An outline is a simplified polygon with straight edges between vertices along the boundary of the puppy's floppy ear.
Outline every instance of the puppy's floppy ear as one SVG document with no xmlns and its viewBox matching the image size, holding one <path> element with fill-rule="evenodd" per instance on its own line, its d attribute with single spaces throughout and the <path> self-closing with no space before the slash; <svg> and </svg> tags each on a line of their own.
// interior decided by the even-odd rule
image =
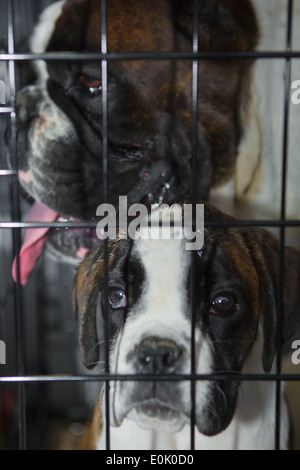
<svg viewBox="0 0 300 470">
<path fill-rule="evenodd" d="M 105 270 L 103 260 L 103 251 L 101 248 L 96 251 L 88 255 L 79 267 L 77 272 L 73 297 L 74 310 L 79 320 L 80 328 L 80 344 L 84 365 L 89 369 L 93 368 L 99 360 L 99 349 L 97 333 L 97 324 L 96 320 L 97 302 L 99 295 L 101 280 L 105 274 Z"/>
<path fill-rule="evenodd" d="M 278 240 L 268 232 L 264 230 L 256 230 L 255 235 L 256 245 L 254 259 L 260 279 L 261 295 L 262 303 L 261 308 L 264 340 L 262 361 L 264 369 L 267 373 L 271 370 L 274 357 L 276 351 L 277 321 L 282 318 L 282 323 L 280 327 L 282 332 L 282 345 L 291 338 L 300 324 L 300 253 L 296 248 L 286 247 L 284 251 L 284 274 L 283 297 L 283 312 L 280 312 L 280 246 Z"/>
</svg>

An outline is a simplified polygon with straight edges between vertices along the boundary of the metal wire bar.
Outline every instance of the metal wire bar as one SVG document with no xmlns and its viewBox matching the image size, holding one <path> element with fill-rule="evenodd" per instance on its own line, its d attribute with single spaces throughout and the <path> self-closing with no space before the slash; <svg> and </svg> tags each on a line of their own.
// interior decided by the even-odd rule
<svg viewBox="0 0 300 470">
<path fill-rule="evenodd" d="M 13 107 L 1 106 L 0 107 L 0 114 L 11 114 L 14 110 L 14 108 Z"/>
<path fill-rule="evenodd" d="M 17 171 L 15 170 L 0 170 L 0 177 L 3 176 L 10 176 L 17 175 Z"/>
<path fill-rule="evenodd" d="M 17 362 L 18 372 L 20 376 L 25 376 L 24 345 L 23 317 L 22 302 L 22 291 L 20 281 L 20 259 L 17 255 L 17 282 L 15 285 L 15 313 L 16 331 L 17 353 Z M 16 139 L 16 88 L 15 65 L 14 61 L 10 60 L 9 63 L 10 101 L 12 106 L 12 110 L 10 114 L 11 148 L 12 165 L 15 172 L 18 168 L 17 142 Z M 27 446 L 26 411 L 26 394 L 25 383 L 20 382 L 18 385 L 18 416 L 19 450 L 26 450 Z M 14 54 L 15 47 L 14 42 L 14 4 L 13 0 L 7 0 L 7 28 L 8 50 L 10 54 Z M 19 191 L 19 184 L 16 175 L 13 173 L 12 188 L 12 216 L 13 220 L 21 220 L 20 196 Z M 13 243 L 14 251 L 19 253 L 21 245 L 21 235 L 20 231 L 15 229 L 13 232 Z"/>
<path fill-rule="evenodd" d="M 286 218 L 286 206 L 287 184 L 289 131 L 290 92 L 291 86 L 291 59 L 286 56 L 285 65 L 285 82 L 284 105 L 283 139 L 282 160 L 281 185 L 281 220 L 284 222 Z M 284 299 L 285 267 L 285 232 L 286 226 L 284 223 L 280 229 L 280 255 L 279 278 L 279 308 L 277 321 L 276 342 L 277 342 L 276 367 L 277 375 L 280 375 L 282 368 L 282 346 L 281 348 L 283 334 L 284 310 L 285 310 Z M 275 432 L 275 449 L 280 451 L 281 421 L 281 381 L 276 381 L 276 409 Z M 286 52 L 292 52 L 292 30 L 293 0 L 287 0 L 287 11 Z"/>
<path fill-rule="evenodd" d="M 172 51 L 168 52 L 109 52 L 106 54 L 95 52 L 50 52 L 38 54 L 26 53 L 0 54 L 0 61 L 21 61 L 19 62 L 40 60 L 51 61 L 78 61 L 85 60 L 89 61 L 93 60 L 98 61 L 105 60 L 109 61 L 140 60 L 174 60 L 178 59 L 183 60 L 196 60 L 203 59 L 211 60 L 216 59 L 220 60 L 237 59 L 299 59 L 300 57 L 300 51 L 263 51 L 233 52 L 229 51 L 217 52 L 206 52 L 200 51 L 196 53 L 192 52 L 175 52 Z"/>
<path fill-rule="evenodd" d="M 299 374 L 279 374 L 275 373 L 267 374 L 249 374 L 229 372 L 219 372 L 221 373 L 205 374 L 199 374 L 155 375 L 148 374 L 146 375 L 139 374 L 135 375 L 111 374 L 109 376 L 104 374 L 85 376 L 59 375 L 54 375 L 32 376 L 0 377 L 0 383 L 40 383 L 47 382 L 51 383 L 64 382 L 114 382 L 119 381 L 123 382 L 130 381 L 156 381 L 161 382 L 170 381 L 174 382 L 179 381 L 228 381 L 251 382 L 255 381 L 262 382 L 272 382 L 283 381 L 287 382 L 300 380 Z"/>
<path fill-rule="evenodd" d="M 106 57 L 108 51 L 107 38 L 107 4 L 106 0 L 101 0 L 101 51 L 104 57 L 101 62 L 102 70 L 102 127 L 103 137 L 102 142 L 103 148 L 102 152 L 103 166 L 103 189 L 102 193 L 103 197 L 103 203 L 108 203 L 108 183 L 109 179 L 108 170 L 108 98 L 107 94 L 108 88 L 108 64 Z M 108 377 L 110 373 L 110 328 L 109 305 L 109 263 L 108 244 L 106 239 L 105 243 L 104 264 L 105 269 L 104 292 L 104 312 L 103 312 L 105 320 L 105 372 Z M 109 451 L 111 446 L 110 431 L 110 382 L 109 380 L 105 382 L 105 396 L 106 432 L 106 450 Z"/>
<path fill-rule="evenodd" d="M 193 219 L 196 219 L 196 212 L 198 189 L 198 181 L 196 176 L 198 173 L 198 94 L 199 72 L 199 65 L 198 60 L 193 60 L 192 67 L 192 161 L 192 174 L 194 175 L 192 183 L 192 201 Z M 192 294 L 191 331 L 191 375 L 194 376 L 196 372 L 196 353 L 195 336 L 196 314 L 196 253 L 192 253 L 192 284 L 191 288 Z M 196 383 L 193 379 L 191 382 L 191 395 L 190 432 L 191 450 L 195 450 L 195 437 L 196 415 Z M 197 54 L 199 50 L 199 0 L 194 0 L 193 23 L 193 53 Z M 195 223 L 192 230 L 196 233 L 196 225 Z"/>
<path fill-rule="evenodd" d="M 215 221 L 205 221 L 205 227 L 232 227 L 241 228 L 250 227 L 273 228 L 278 228 L 282 227 L 291 228 L 296 228 L 300 226 L 300 220 L 233 220 L 231 221 L 217 220 Z M 77 228 L 96 228 L 98 223 L 94 221 L 90 222 L 55 222 L 51 223 L 33 222 L 11 222 L 4 221 L 0 223 L 0 229 L 17 229 L 40 228 L 68 229 Z M 120 225 L 116 224 L 116 228 L 118 229 Z M 156 224 L 152 224 L 153 227 Z"/>
</svg>

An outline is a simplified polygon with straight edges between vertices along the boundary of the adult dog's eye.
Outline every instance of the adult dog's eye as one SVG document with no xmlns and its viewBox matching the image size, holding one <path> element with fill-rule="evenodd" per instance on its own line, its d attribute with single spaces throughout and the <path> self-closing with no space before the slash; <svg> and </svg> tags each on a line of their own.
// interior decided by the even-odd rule
<svg viewBox="0 0 300 470">
<path fill-rule="evenodd" d="M 230 315 L 234 313 L 237 307 L 237 303 L 235 298 L 231 295 L 221 295 L 223 296 L 219 296 L 214 299 L 210 306 L 210 313 L 218 315 Z"/>
<path fill-rule="evenodd" d="M 79 78 L 79 83 L 81 87 L 85 89 L 92 95 L 94 95 L 102 91 L 102 83 L 100 79 L 97 79 L 88 75 L 83 75 L 82 73 Z"/>
<path fill-rule="evenodd" d="M 127 299 L 126 295 L 123 290 L 119 289 L 113 289 L 112 291 L 111 289 L 110 297 L 109 301 L 112 308 L 115 309 L 125 308 L 127 305 Z"/>
</svg>

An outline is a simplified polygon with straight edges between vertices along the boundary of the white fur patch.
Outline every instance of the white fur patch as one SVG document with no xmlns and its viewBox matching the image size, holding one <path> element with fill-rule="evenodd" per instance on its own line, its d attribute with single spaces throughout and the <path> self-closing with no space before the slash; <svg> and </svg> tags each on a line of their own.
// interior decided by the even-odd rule
<svg viewBox="0 0 300 470">
<path fill-rule="evenodd" d="M 30 39 L 30 48 L 31 52 L 36 54 L 40 54 L 45 52 L 51 37 L 53 33 L 55 28 L 55 24 L 62 12 L 63 7 L 66 1 L 64 0 L 54 3 L 43 11 L 36 26 Z M 38 81 L 40 85 L 46 81 L 48 77 L 47 67 L 45 61 L 35 61 L 35 68 L 38 75 Z"/>
<path fill-rule="evenodd" d="M 236 413 L 229 427 L 221 433 L 212 437 L 205 436 L 196 431 L 195 438 L 195 450 L 275 450 L 275 409 L 276 383 L 267 381 L 244 381 L 240 387 Z M 173 434 L 156 431 L 147 431 L 140 428 L 135 422 L 125 419 L 121 427 L 117 428 L 111 428 L 111 450 L 190 450 L 191 446 L 190 435 L 190 427 L 188 423 L 180 432 Z M 265 374 L 261 365 L 262 343 L 261 331 L 244 366 L 243 373 L 248 374 Z M 282 385 L 281 416 L 281 450 L 288 449 L 289 427 L 288 409 L 284 396 L 284 385 Z M 105 433 L 102 434 L 98 442 L 98 450 L 105 450 Z"/>
<path fill-rule="evenodd" d="M 180 368 L 180 372 L 187 375 L 191 374 L 191 312 L 189 312 L 188 292 L 186 291 L 191 261 L 191 253 L 185 249 L 185 239 L 163 239 L 162 235 L 169 236 L 169 229 L 151 228 L 143 228 L 142 238 L 135 241 L 131 255 L 139 259 L 143 267 L 145 276 L 141 298 L 133 308 L 129 310 L 125 325 L 117 340 L 117 343 L 111 355 L 112 374 L 136 374 L 134 362 L 128 361 L 128 357 L 135 354 L 135 349 L 145 338 L 156 337 L 173 341 L 185 351 L 184 361 Z M 130 395 L 135 387 L 134 381 L 126 384 L 126 392 L 120 382 L 113 382 L 111 390 L 111 424 L 117 427 L 116 434 L 125 429 L 135 429 L 137 425 L 131 421 L 137 417 L 134 409 L 124 420 L 124 410 L 128 405 L 125 397 Z M 202 336 L 200 329 L 195 330 L 196 372 L 202 374 L 210 374 L 212 370 L 213 360 L 209 343 L 207 339 Z M 207 401 L 210 385 L 209 381 L 200 381 L 196 387 L 196 393 L 197 413 L 201 412 Z M 182 406 L 185 410 L 190 410 L 191 392 L 190 380 L 180 383 L 180 391 Z M 176 442 L 178 431 L 175 437 L 171 434 L 160 432 L 156 435 L 164 434 L 165 438 L 153 445 L 164 445 L 165 440 Z M 182 414 L 182 421 L 177 422 L 180 430 L 189 421 L 188 417 Z M 141 430 L 141 435 L 147 440 L 151 433 Z M 178 237 L 182 229 L 178 227 L 175 231 Z M 178 209 L 182 218 L 182 208 Z M 153 222 L 158 221 L 154 215 Z M 159 427 L 163 429 L 163 422 Z M 149 236 L 145 237 L 147 230 Z M 139 445 L 135 440 L 135 445 Z"/>
</svg>

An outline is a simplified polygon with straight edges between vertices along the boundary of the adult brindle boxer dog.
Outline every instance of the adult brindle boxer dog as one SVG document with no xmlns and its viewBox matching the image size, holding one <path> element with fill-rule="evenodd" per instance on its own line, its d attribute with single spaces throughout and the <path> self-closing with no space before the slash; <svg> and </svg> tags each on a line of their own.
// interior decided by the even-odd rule
<svg viewBox="0 0 300 470">
<path fill-rule="evenodd" d="M 196 449 L 274 449 L 276 385 L 273 381 L 242 381 L 242 377 L 230 380 L 230 374 L 263 374 L 272 372 L 276 346 L 280 290 L 279 279 L 280 251 L 278 241 L 264 229 L 213 226 L 212 222 L 231 222 L 234 220 L 206 203 L 205 208 L 205 241 L 203 249 L 196 253 L 195 282 L 195 374 L 209 376 L 195 383 Z M 109 242 L 108 313 L 110 328 L 110 371 L 113 376 L 133 376 L 132 380 L 111 382 L 110 394 L 111 449 L 189 450 L 190 445 L 191 388 L 189 380 L 159 380 L 159 375 L 189 375 L 191 371 L 192 279 L 192 252 L 186 250 L 186 240 L 174 236 L 169 240 L 140 236 L 132 240 L 120 239 Z M 99 345 L 97 333 L 97 312 L 105 310 L 105 277 L 104 248 L 101 247 L 86 258 L 78 269 L 75 293 L 75 305 L 80 321 L 80 336 L 82 355 L 86 367 L 93 368 L 99 362 Z M 281 331 L 283 344 L 292 336 L 299 322 L 300 252 L 293 248 L 286 248 L 283 293 L 284 312 Z M 96 409 L 94 418 L 85 438 L 84 449 L 105 449 L 105 431 L 103 427 L 105 412 L 104 395 Z M 288 448 L 289 428 L 288 413 L 282 389 L 281 412 L 281 448 Z M 150 382 L 133 380 L 136 374 L 152 377 Z M 208 380 L 211 373 L 223 375 L 222 379 Z M 182 216 L 184 209 L 180 204 L 177 210 Z M 157 214 L 150 222 L 160 220 Z M 147 233 L 148 227 L 144 227 L 140 233 Z"/>
<path fill-rule="evenodd" d="M 192 60 L 167 60 L 109 60 L 108 65 L 108 116 L 109 202 L 117 205 L 118 197 L 127 195 L 129 205 L 143 201 L 149 204 L 185 195 L 190 191 L 193 176 L 197 178 L 200 198 L 207 199 L 212 188 L 220 188 L 230 180 L 234 173 L 238 147 L 245 125 L 250 90 L 251 60 L 228 59 L 199 61 L 198 132 L 197 174 L 192 175 Z M 18 94 L 17 137 L 21 184 L 38 205 L 34 207 L 30 220 L 55 221 L 61 216 L 65 219 L 88 220 L 95 217 L 97 208 L 102 201 L 102 179 L 103 175 L 102 154 L 103 137 L 102 120 L 102 80 L 101 60 L 52 61 L 47 62 L 35 61 L 36 83 L 25 88 Z M 107 4 L 107 39 L 109 52 L 191 52 L 193 48 L 193 24 L 194 2 L 190 0 L 110 0 Z M 97 0 L 65 0 L 51 5 L 43 14 L 30 40 L 31 52 L 99 52 L 101 48 L 101 3 Z M 258 42 L 258 28 L 254 11 L 250 0 L 199 0 L 199 51 L 252 51 Z M 79 260 L 98 243 L 93 231 L 75 230 L 69 231 L 52 231 L 50 245 L 62 258 Z M 32 263 L 21 262 L 21 282 L 26 283 L 48 232 L 36 233 L 34 238 L 28 234 L 25 252 Z"/>
</svg>

